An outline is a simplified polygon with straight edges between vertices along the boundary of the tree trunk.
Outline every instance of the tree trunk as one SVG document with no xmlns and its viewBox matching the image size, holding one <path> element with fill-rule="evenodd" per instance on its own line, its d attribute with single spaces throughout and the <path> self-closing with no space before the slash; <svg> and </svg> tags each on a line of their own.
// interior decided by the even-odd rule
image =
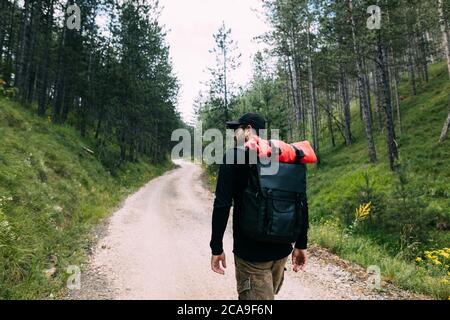
<svg viewBox="0 0 450 320">
<path fill-rule="evenodd" d="M 375 97 L 375 112 L 377 117 L 378 127 L 381 131 L 383 129 L 383 125 L 382 104 L 382 94 L 381 77 L 379 68 L 375 64 L 374 77 Z"/>
<path fill-rule="evenodd" d="M 5 32 L 2 31 L 4 30 L 0 30 L 1 34 L 0 32 L 0 75 L 2 71 L 3 54 L 3 50 L 5 37 Z"/>
<path fill-rule="evenodd" d="M 368 105 L 370 118 L 371 125 L 373 126 L 373 122 L 372 105 L 371 99 L 370 84 L 368 73 L 366 65 L 366 63 L 363 59 L 364 75 L 365 88 L 366 96 L 366 100 Z"/>
<path fill-rule="evenodd" d="M 334 147 L 336 146 L 334 133 L 333 126 L 333 117 L 332 119 L 333 114 L 333 110 L 331 102 L 330 95 L 328 88 L 326 89 L 327 109 L 327 122 L 331 140 L 332 146 Z"/>
<path fill-rule="evenodd" d="M 426 41 L 425 36 L 423 32 L 421 32 L 421 57 L 422 63 L 423 77 L 428 84 L 429 80 L 428 59 L 428 45 Z"/>
<path fill-rule="evenodd" d="M 392 107 L 390 83 L 389 75 L 388 70 L 388 63 L 385 49 L 384 49 L 380 30 L 378 33 L 378 56 L 377 58 L 378 66 L 380 69 L 381 78 L 383 83 L 384 108 L 385 122 L 387 137 L 388 151 L 390 166 L 391 170 L 395 170 L 395 163 L 398 158 L 398 152 L 396 142 L 395 131 L 393 122 L 392 111 Z"/>
<path fill-rule="evenodd" d="M 390 69 L 391 78 L 392 79 L 393 77 L 394 97 L 394 98 L 396 102 L 396 106 L 397 120 L 399 132 L 401 134 L 403 130 L 402 126 L 401 107 L 401 102 L 399 90 L 401 75 L 399 65 L 401 64 L 398 58 L 396 51 L 391 47 L 391 56 L 393 61 L 393 65 L 391 69 Z"/>
<path fill-rule="evenodd" d="M 227 73 L 227 51 L 226 46 L 223 47 L 224 67 L 224 113 L 225 121 L 229 121 L 228 102 L 228 92 Z"/>
<path fill-rule="evenodd" d="M 449 75 L 450 78 L 450 55 L 449 42 L 448 27 L 444 14 L 444 0 L 438 0 L 439 13 L 440 21 L 440 26 L 442 34 L 442 44 L 445 56 L 446 56 Z"/>
<path fill-rule="evenodd" d="M 66 30 L 66 37 L 63 48 L 64 48 L 64 69 L 63 67 L 65 73 L 64 78 L 64 96 L 62 110 L 60 119 L 63 123 L 67 121 L 70 110 L 75 106 L 75 100 L 79 98 L 79 93 L 77 90 L 76 76 L 79 70 L 77 69 L 79 56 L 75 55 L 76 50 L 81 50 L 83 45 L 79 38 L 76 30 Z"/>
<path fill-rule="evenodd" d="M 397 112 L 397 118 L 398 130 L 401 135 L 402 132 L 402 117 L 400 107 L 400 95 L 398 87 L 399 87 L 400 83 L 400 79 L 398 78 L 398 74 L 396 70 L 394 69 L 392 73 L 394 74 L 394 78 L 393 82 L 394 84 L 394 88 L 395 104 Z"/>
<path fill-rule="evenodd" d="M 441 143 L 443 142 L 446 136 L 449 129 L 450 123 L 450 96 L 449 94 L 448 103 L 448 113 L 447 120 L 446 120 L 442 129 L 442 130 L 439 141 Z"/>
<path fill-rule="evenodd" d="M 290 96 L 290 81 L 288 78 L 289 76 L 286 71 L 286 76 L 285 87 L 286 95 L 285 106 L 286 104 L 288 111 L 291 105 Z M 292 118 L 291 116 L 288 116 L 289 130 L 289 141 L 293 141 L 294 139 L 293 131 Z"/>
<path fill-rule="evenodd" d="M 31 104 L 34 96 L 36 80 L 36 67 L 34 61 L 34 56 L 38 35 L 41 31 L 42 7 L 42 1 L 32 3 L 31 12 L 30 28 L 29 42 L 30 40 L 29 48 L 26 54 L 26 67 L 23 80 L 25 87 L 24 95 L 22 96 L 23 102 Z"/>
<path fill-rule="evenodd" d="M 351 146 L 352 144 L 351 122 L 350 101 L 349 96 L 349 92 L 347 76 L 344 71 L 341 71 L 340 83 L 342 99 L 343 104 L 344 126 L 344 135 L 346 146 Z"/>
<path fill-rule="evenodd" d="M 46 17 L 46 24 L 44 40 L 44 53 L 43 58 L 44 62 L 41 64 L 40 79 L 38 91 L 38 115 L 42 116 L 45 115 L 47 104 L 47 94 L 48 82 L 50 59 L 50 52 L 49 50 L 50 46 L 52 29 L 53 19 L 53 6 L 54 0 L 50 0 Z"/>
<path fill-rule="evenodd" d="M 419 45 L 420 45 L 418 37 L 418 32 L 416 29 L 413 33 L 412 41 L 413 47 L 413 52 L 414 58 L 417 74 L 420 80 L 424 81 L 425 79 L 423 72 L 422 64 L 422 60 Z"/>
<path fill-rule="evenodd" d="M 417 95 L 417 89 L 415 75 L 414 59 L 413 54 L 413 44 L 412 37 L 411 35 L 409 36 L 410 42 L 409 40 L 408 54 L 408 68 L 410 75 L 410 80 L 413 96 Z"/>
<path fill-rule="evenodd" d="M 294 72 L 296 80 L 296 91 L 295 93 L 297 97 L 301 124 L 300 129 L 300 136 L 302 139 L 306 139 L 306 120 L 305 107 L 306 105 L 303 100 L 302 86 L 301 69 L 300 60 L 294 46 L 293 48 L 294 68 L 295 72 Z"/>
<path fill-rule="evenodd" d="M 375 145 L 373 137 L 372 127 L 370 119 L 370 111 L 366 100 L 365 85 L 365 81 L 364 77 L 363 66 L 357 42 L 356 35 L 356 27 L 353 15 L 353 5 L 352 0 L 348 1 L 350 17 L 352 32 L 353 44 L 353 48 L 356 59 L 356 65 L 358 76 L 358 84 L 359 92 L 363 114 L 363 119 L 365 127 L 366 134 L 368 142 L 368 153 L 370 162 L 375 163 L 377 160 Z"/>
<path fill-rule="evenodd" d="M 319 148 L 318 127 L 318 123 L 317 104 L 315 87 L 313 71 L 312 60 L 311 55 L 312 53 L 310 41 L 310 35 L 309 28 L 307 32 L 308 48 L 308 67 L 309 87 L 311 107 L 311 124 L 313 140 L 313 147 L 318 156 L 319 152 Z"/>
<path fill-rule="evenodd" d="M 429 43 L 434 43 L 435 41 L 431 35 L 429 31 L 426 31 L 425 33 L 426 41 Z M 429 54 L 430 60 L 430 61 L 433 65 L 435 62 L 434 50 L 430 50 Z"/>
<path fill-rule="evenodd" d="M 300 132 L 301 124 L 300 124 L 302 116 L 301 115 L 301 99 L 299 99 L 297 78 L 298 80 L 295 64 L 291 64 L 291 58 L 287 56 L 288 73 L 289 73 L 291 88 L 292 99 L 293 105 L 293 109 L 296 121 L 297 127 L 297 132 Z"/>
<path fill-rule="evenodd" d="M 28 62 L 27 59 L 27 54 L 29 50 L 29 29 L 31 17 L 31 7 L 30 0 L 24 0 L 24 4 L 22 24 L 19 52 L 16 75 L 15 80 L 15 86 L 19 88 L 20 95 L 23 99 L 25 95 L 25 85 L 26 87 L 25 75 Z"/>
<path fill-rule="evenodd" d="M 6 20 L 7 5 L 9 5 L 9 2 L 5 1 L 1 1 L 0 6 L 0 76 L 2 72 L 3 51 L 4 43 L 6 35 L 6 27 L 7 27 L 5 22 Z"/>
<path fill-rule="evenodd" d="M 4 77 L 4 81 L 9 85 L 11 84 L 11 77 L 13 70 L 13 62 L 12 58 L 13 54 L 14 36 L 15 16 L 15 9 L 17 6 L 17 0 L 13 0 L 15 1 L 11 4 L 10 19 L 10 21 L 8 35 L 7 51 L 6 52 L 5 61 L 2 72 Z"/>
<path fill-rule="evenodd" d="M 64 57 L 65 53 L 65 47 L 64 49 L 65 44 L 66 32 L 67 28 L 63 28 L 61 35 L 58 52 L 58 62 L 56 74 L 57 74 L 55 86 L 55 98 L 53 106 L 52 119 L 53 123 L 59 123 L 61 119 L 61 112 L 64 100 L 65 87 L 66 77 L 66 65 Z"/>
<path fill-rule="evenodd" d="M 80 106 L 81 107 L 80 112 L 81 110 L 80 121 L 80 128 L 81 136 L 84 137 L 86 136 L 88 111 L 89 106 L 93 107 L 92 106 L 93 98 L 92 86 L 93 78 L 93 66 L 94 62 L 93 51 L 94 50 L 92 42 L 91 43 L 89 61 L 88 65 L 87 80 L 87 93 Z"/>
<path fill-rule="evenodd" d="M 96 138 L 94 139 L 98 139 L 99 138 L 102 122 L 102 116 L 100 116 L 97 121 L 97 123 L 94 137 Z"/>
</svg>

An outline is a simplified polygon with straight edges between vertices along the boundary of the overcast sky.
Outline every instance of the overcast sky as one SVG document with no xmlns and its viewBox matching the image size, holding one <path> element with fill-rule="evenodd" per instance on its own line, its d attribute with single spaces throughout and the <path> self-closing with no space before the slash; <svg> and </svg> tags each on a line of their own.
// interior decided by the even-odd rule
<svg viewBox="0 0 450 320">
<path fill-rule="evenodd" d="M 247 83 L 251 76 L 252 68 L 252 58 L 256 51 L 264 49 L 262 45 L 255 42 L 253 38 L 264 33 L 268 28 L 254 10 L 261 12 L 261 0 L 160 0 L 160 4 L 164 8 L 162 12 L 161 21 L 169 31 L 167 40 L 170 46 L 170 51 L 175 71 L 181 84 L 178 108 L 187 122 L 191 119 L 193 103 L 200 90 L 205 87 L 200 82 L 205 82 L 208 78 L 207 68 L 214 65 L 214 57 L 209 51 L 214 45 L 213 35 L 218 29 L 223 21 L 232 31 L 232 37 L 238 44 L 238 52 L 242 54 L 241 66 L 233 78 L 236 84 L 243 85 Z"/>
</svg>

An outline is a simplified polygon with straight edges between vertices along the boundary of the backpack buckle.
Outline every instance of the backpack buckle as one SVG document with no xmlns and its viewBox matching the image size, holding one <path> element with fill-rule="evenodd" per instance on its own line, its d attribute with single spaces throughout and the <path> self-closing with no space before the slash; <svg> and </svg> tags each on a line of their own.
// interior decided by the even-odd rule
<svg viewBox="0 0 450 320">
<path fill-rule="evenodd" d="M 304 152 L 296 147 L 295 145 L 291 145 L 295 151 L 296 155 L 296 163 L 299 164 L 301 163 L 301 161 L 305 156 Z"/>
</svg>

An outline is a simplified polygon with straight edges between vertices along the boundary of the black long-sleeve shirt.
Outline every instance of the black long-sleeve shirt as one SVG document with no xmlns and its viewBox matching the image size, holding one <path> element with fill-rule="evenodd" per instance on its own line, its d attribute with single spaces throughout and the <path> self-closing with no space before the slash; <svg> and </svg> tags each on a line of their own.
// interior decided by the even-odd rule
<svg viewBox="0 0 450 320">
<path fill-rule="evenodd" d="M 235 148 L 228 151 L 234 154 L 227 159 L 234 159 L 233 165 L 226 163 L 227 156 L 225 155 L 223 164 L 220 166 L 216 190 L 216 197 L 214 203 L 214 208 L 212 218 L 212 235 L 210 245 L 213 255 L 220 255 L 223 251 L 223 238 L 229 216 L 231 206 L 233 205 L 233 239 L 234 237 L 233 250 L 234 254 L 243 259 L 249 261 L 260 262 L 278 260 L 287 256 L 291 253 L 293 249 L 291 244 L 280 244 L 259 242 L 252 239 L 245 235 L 239 227 L 237 218 L 242 210 L 243 206 L 243 195 L 248 183 L 249 173 L 250 168 L 248 164 L 237 164 L 238 153 L 245 153 L 242 149 Z M 295 243 L 295 247 L 299 249 L 307 249 L 307 237 L 308 215 L 302 215 L 304 220 L 303 226 L 306 226 Z M 244 159 L 248 159 L 248 154 L 244 154 Z"/>
</svg>

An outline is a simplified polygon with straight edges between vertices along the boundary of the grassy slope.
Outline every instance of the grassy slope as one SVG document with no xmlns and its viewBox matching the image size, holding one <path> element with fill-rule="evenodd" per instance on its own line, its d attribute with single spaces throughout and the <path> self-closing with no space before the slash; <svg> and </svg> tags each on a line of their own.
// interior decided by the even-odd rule
<svg viewBox="0 0 450 320">
<path fill-rule="evenodd" d="M 394 253 L 384 245 L 372 237 L 367 237 L 360 235 L 344 235 L 341 228 L 333 219 L 337 207 L 343 205 L 342 199 L 351 196 L 364 181 L 363 174 L 367 172 L 375 190 L 388 194 L 394 194 L 399 180 L 388 168 L 385 134 L 377 130 L 375 138 L 379 161 L 377 165 L 368 165 L 367 144 L 359 115 L 353 112 L 353 133 L 357 140 L 351 148 L 344 148 L 339 140 L 340 147 L 332 148 L 329 138 L 324 132 L 321 154 L 322 162 L 320 169 L 311 169 L 309 176 L 309 197 L 312 221 L 311 236 L 312 241 L 330 249 L 343 257 L 365 266 L 372 265 L 380 265 L 383 275 L 402 287 L 447 299 L 450 294 L 450 285 L 442 283 L 442 274 L 437 275 L 427 272 L 425 268 L 418 268 L 410 259 L 402 258 L 402 252 Z M 402 168 L 406 175 L 409 184 L 415 188 L 423 201 L 427 203 L 427 210 L 438 213 L 448 220 L 450 215 L 450 136 L 442 144 L 438 144 L 439 136 L 448 111 L 448 95 L 450 91 L 450 83 L 445 63 L 430 66 L 431 81 L 427 84 L 421 83 L 417 96 L 411 96 L 409 84 L 404 80 L 400 87 L 403 124 L 403 131 L 398 138 Z M 435 248 L 429 249 L 438 249 L 450 245 L 450 238 L 448 230 L 432 234 Z"/>
<path fill-rule="evenodd" d="M 128 194 L 152 178 L 172 167 L 169 163 L 154 165 L 142 159 L 138 163 L 126 165 L 113 174 L 107 171 L 95 157 L 82 149 L 90 146 L 89 141 L 81 139 L 76 131 L 72 127 L 51 125 L 46 120 L 36 117 L 34 113 L 4 98 L 0 98 L 0 299 L 19 298 L 46 298 L 52 293 L 57 298 L 68 276 L 65 272 L 68 265 L 78 265 L 84 260 L 84 251 L 90 241 L 88 235 L 93 225 L 108 214 Z M 45 277 L 43 271 L 56 266 L 55 276 L 49 279 Z"/>
</svg>

